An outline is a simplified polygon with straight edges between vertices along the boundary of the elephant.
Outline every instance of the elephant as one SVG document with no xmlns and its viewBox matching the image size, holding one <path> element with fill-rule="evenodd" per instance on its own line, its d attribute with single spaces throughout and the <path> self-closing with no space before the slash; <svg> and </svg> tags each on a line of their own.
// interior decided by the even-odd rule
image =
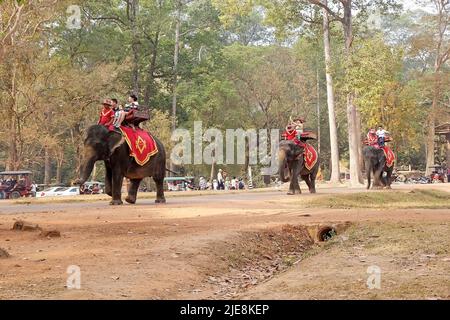
<svg viewBox="0 0 450 320">
<path fill-rule="evenodd" d="M 296 193 L 301 194 L 301 190 L 299 185 L 298 176 L 300 175 L 303 180 L 305 181 L 308 186 L 310 193 L 316 193 L 315 185 L 315 181 L 319 168 L 319 158 L 310 171 L 305 167 L 303 153 L 304 149 L 291 140 L 284 140 L 280 142 L 279 147 L 278 156 L 280 181 L 285 182 L 290 181 L 290 185 L 288 195 L 293 195 Z"/>
<path fill-rule="evenodd" d="M 372 146 L 366 146 L 363 150 L 363 154 L 367 179 L 368 180 L 367 189 L 369 189 L 371 184 L 371 175 L 373 174 L 374 179 L 372 189 L 379 189 L 385 187 L 388 189 L 391 189 L 391 179 L 393 171 L 394 165 L 389 168 L 386 164 L 386 157 L 383 149 L 376 148 Z M 384 173 L 386 173 L 386 177 L 382 177 Z"/>
<path fill-rule="evenodd" d="M 148 162 L 142 166 L 138 165 L 134 159 L 130 155 L 130 151 L 129 147 L 121 133 L 108 130 L 105 126 L 99 125 L 94 125 L 88 128 L 84 144 L 84 153 L 81 165 L 81 178 L 76 181 L 76 184 L 83 185 L 91 175 L 94 165 L 97 161 L 104 161 L 106 170 L 105 179 L 105 193 L 112 197 L 110 205 L 122 205 L 121 194 L 123 179 L 124 177 L 129 178 L 131 184 L 128 191 L 128 195 L 125 200 L 132 205 L 136 202 L 138 188 L 143 178 L 152 176 L 157 188 L 156 203 L 165 203 L 164 190 L 163 185 L 166 172 L 166 155 L 164 146 L 155 136 L 154 139 L 159 152 L 152 156 Z"/>
</svg>

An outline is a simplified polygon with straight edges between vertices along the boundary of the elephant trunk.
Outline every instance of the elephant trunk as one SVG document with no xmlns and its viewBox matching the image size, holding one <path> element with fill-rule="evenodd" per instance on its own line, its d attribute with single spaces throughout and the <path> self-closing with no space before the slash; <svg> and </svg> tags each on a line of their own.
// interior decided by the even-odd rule
<svg viewBox="0 0 450 320">
<path fill-rule="evenodd" d="M 287 159 L 286 154 L 284 150 L 280 150 L 278 155 L 279 163 L 279 176 L 281 181 L 284 182 L 284 183 L 289 181 L 290 180 L 290 176 L 288 174 L 287 178 L 285 175 L 285 171 L 287 162 Z"/>
<path fill-rule="evenodd" d="M 93 170 L 95 163 L 97 159 L 93 152 L 89 153 L 91 154 L 85 154 L 85 156 L 82 162 L 80 170 L 80 178 L 79 178 L 73 183 L 76 185 L 82 186 L 89 178 Z"/>
</svg>

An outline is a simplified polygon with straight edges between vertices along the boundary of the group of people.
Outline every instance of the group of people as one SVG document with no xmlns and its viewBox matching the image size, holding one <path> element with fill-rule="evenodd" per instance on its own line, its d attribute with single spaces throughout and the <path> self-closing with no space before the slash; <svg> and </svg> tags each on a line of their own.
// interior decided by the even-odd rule
<svg viewBox="0 0 450 320">
<path fill-rule="evenodd" d="M 32 182 L 29 186 L 26 179 L 24 176 L 20 176 L 18 180 L 14 177 L 12 177 L 5 179 L 0 179 L 0 199 L 5 199 L 7 194 L 14 191 L 19 190 L 25 190 L 25 188 L 29 188 L 30 193 L 32 197 L 36 197 L 37 187 L 36 182 Z"/>
<path fill-rule="evenodd" d="M 137 97 L 135 94 L 130 94 L 128 98 L 128 103 L 124 107 L 118 103 L 118 100 L 114 98 L 112 99 L 105 99 L 103 102 L 103 107 L 101 111 L 100 118 L 98 122 L 99 125 L 103 125 L 108 127 L 112 125 L 115 129 L 119 129 L 126 117 L 136 110 L 139 110 L 139 105 Z"/>
<path fill-rule="evenodd" d="M 13 190 L 18 187 L 18 183 L 19 183 L 16 179 L 12 178 L 7 178 L 9 179 L 0 179 L 0 185 L 1 189 L 5 192 L 9 192 Z"/>
<path fill-rule="evenodd" d="M 232 177 L 231 180 L 226 171 L 220 169 L 217 175 L 217 179 L 213 179 L 212 182 L 203 177 L 200 177 L 199 182 L 199 189 L 202 190 L 241 190 L 245 189 L 245 184 L 242 178 L 238 177 Z"/>
<path fill-rule="evenodd" d="M 370 129 L 367 135 L 368 145 L 377 143 L 379 147 L 384 147 L 385 145 L 386 139 L 390 133 L 383 128 L 384 127 L 380 125 L 379 127 L 378 125 L 378 131 L 373 128 Z"/>
<path fill-rule="evenodd" d="M 233 177 L 230 179 L 227 172 L 222 170 L 223 169 L 219 169 L 217 176 L 217 180 L 213 180 L 213 184 L 212 185 L 214 190 L 241 190 L 245 188 L 245 185 L 243 179 L 239 177 L 240 178 Z"/>
<path fill-rule="evenodd" d="M 301 141 L 302 135 L 304 132 L 304 127 L 305 119 L 302 117 L 298 117 L 294 119 L 291 117 L 289 122 L 287 126 L 286 125 L 286 130 L 284 134 L 285 139 L 294 141 L 296 143 L 302 147 L 304 143 Z"/>
</svg>

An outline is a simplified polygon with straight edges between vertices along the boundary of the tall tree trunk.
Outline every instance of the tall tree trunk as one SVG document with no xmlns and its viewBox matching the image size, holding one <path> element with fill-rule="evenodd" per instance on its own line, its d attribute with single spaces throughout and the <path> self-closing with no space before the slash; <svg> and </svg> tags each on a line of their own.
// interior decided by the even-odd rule
<svg viewBox="0 0 450 320">
<path fill-rule="evenodd" d="M 160 31 L 158 25 L 158 29 L 156 32 L 155 38 L 152 43 L 152 56 L 148 71 L 148 76 L 147 83 L 144 96 L 144 105 L 148 107 L 150 106 L 150 100 L 151 100 L 153 96 L 155 91 L 154 88 L 154 74 L 156 69 L 156 65 L 158 50 Z"/>
<path fill-rule="evenodd" d="M 431 108 L 430 112 L 428 113 L 427 124 L 426 151 L 427 149 L 426 156 L 426 174 L 427 176 L 431 174 L 433 170 L 431 167 L 435 164 L 435 140 L 436 112 L 440 93 L 439 87 L 437 83 L 439 81 L 435 78 L 435 84 L 433 92 L 433 96 Z"/>
<path fill-rule="evenodd" d="M 56 173 L 56 183 L 59 184 L 62 182 L 62 163 L 58 158 L 57 162 Z"/>
<path fill-rule="evenodd" d="M 180 1 L 177 1 L 176 23 L 175 36 L 174 60 L 173 71 L 173 86 L 172 109 L 172 126 L 174 131 L 176 128 L 176 123 L 177 103 L 177 94 L 178 74 L 178 70 L 179 48 L 180 35 L 181 15 L 181 5 Z"/>
<path fill-rule="evenodd" d="M 132 82 L 133 90 L 136 95 L 139 95 L 139 42 L 138 33 L 139 35 L 138 27 L 138 23 L 137 18 L 138 20 L 139 6 L 139 0 L 128 0 L 128 18 L 130 22 L 131 29 L 132 35 L 132 53 L 133 57 L 132 78 Z"/>
<path fill-rule="evenodd" d="M 7 103 L 8 113 L 7 126 L 8 124 L 8 151 L 6 163 L 6 170 L 17 170 L 18 168 L 19 157 L 18 153 L 17 136 L 18 120 L 16 114 L 16 74 L 17 70 L 16 65 L 17 64 L 11 63 L 8 68 L 10 72 L 8 75 L 11 80 L 8 82 L 9 98 L 6 99 Z"/>
<path fill-rule="evenodd" d="M 347 97 L 347 115 L 348 129 L 350 173 L 350 184 L 353 186 L 357 186 L 361 184 L 360 177 L 360 167 L 358 150 L 359 146 L 359 134 L 357 131 L 357 122 L 356 107 L 354 103 L 354 94 L 350 88 Z M 351 51 L 353 39 L 352 16 L 352 0 L 348 0 L 343 2 L 344 8 L 344 15 L 343 22 L 345 42 L 345 50 L 346 60 L 349 61 L 351 56 Z"/>
<path fill-rule="evenodd" d="M 51 158 L 50 151 L 49 147 L 46 146 L 45 148 L 44 161 L 44 184 L 46 185 L 50 185 L 51 181 Z"/>
<path fill-rule="evenodd" d="M 61 182 L 62 184 L 62 168 L 64 161 L 64 150 L 59 148 L 58 149 L 56 153 L 56 183 L 60 184 Z"/>
<path fill-rule="evenodd" d="M 16 136 L 17 138 L 16 130 L 17 132 L 16 119 L 16 118 L 13 113 L 10 118 L 9 125 L 8 149 L 8 153 L 6 163 L 6 170 L 10 170 L 13 171 L 18 169 L 18 156 L 17 141 Z"/>
<path fill-rule="evenodd" d="M 336 121 L 335 108 L 334 89 L 333 82 L 333 78 L 331 74 L 331 65 L 332 61 L 331 56 L 331 52 L 329 28 L 329 19 L 328 12 L 323 8 L 323 27 L 324 45 L 324 49 L 326 68 L 327 99 L 328 111 L 329 126 L 330 136 L 331 158 L 331 173 L 330 182 L 336 183 L 340 182 L 339 157 L 338 141 Z M 325 0 L 325 5 L 327 5 L 327 1 Z"/>
<path fill-rule="evenodd" d="M 316 109 L 317 117 L 317 131 L 318 137 L 317 135 L 318 141 L 318 153 L 321 154 L 321 124 L 320 119 L 321 121 L 320 102 L 320 77 L 318 63 L 317 66 L 317 72 L 316 79 L 317 83 L 316 87 L 317 93 L 317 106 L 316 104 L 317 111 Z"/>
<path fill-rule="evenodd" d="M 448 60 L 450 55 L 450 46 L 445 44 L 446 35 L 448 34 L 448 28 L 450 24 L 449 11 L 450 2 L 447 0 L 434 0 L 433 2 L 437 9 L 438 29 L 438 36 L 436 46 L 436 50 L 434 66 L 434 83 L 431 109 L 428 114 L 427 125 L 428 126 L 426 142 L 426 175 L 431 174 L 432 170 L 430 167 L 434 165 L 435 159 L 435 130 L 439 101 L 442 90 L 441 91 L 440 75 L 442 67 Z"/>
<path fill-rule="evenodd" d="M 362 152 L 362 144 L 361 131 L 362 133 L 361 124 L 361 116 L 360 112 L 356 109 L 356 129 L 358 153 L 358 160 L 360 168 L 364 168 L 364 162 Z M 359 170 L 358 173 L 359 173 L 359 177 L 358 178 L 360 183 L 363 183 L 364 181 L 362 170 Z"/>
</svg>

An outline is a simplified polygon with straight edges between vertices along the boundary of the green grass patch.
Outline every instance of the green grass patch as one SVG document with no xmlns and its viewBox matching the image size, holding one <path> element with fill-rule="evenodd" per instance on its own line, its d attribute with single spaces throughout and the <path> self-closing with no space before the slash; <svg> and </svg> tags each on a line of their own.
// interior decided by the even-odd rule
<svg viewBox="0 0 450 320">
<path fill-rule="evenodd" d="M 341 209 L 358 208 L 407 208 L 440 209 L 450 209 L 450 193 L 444 191 L 434 190 L 414 190 L 407 192 L 402 192 L 390 190 L 388 191 L 372 191 L 350 194 L 330 195 L 317 197 L 305 202 L 306 207 L 321 207 Z"/>
</svg>

